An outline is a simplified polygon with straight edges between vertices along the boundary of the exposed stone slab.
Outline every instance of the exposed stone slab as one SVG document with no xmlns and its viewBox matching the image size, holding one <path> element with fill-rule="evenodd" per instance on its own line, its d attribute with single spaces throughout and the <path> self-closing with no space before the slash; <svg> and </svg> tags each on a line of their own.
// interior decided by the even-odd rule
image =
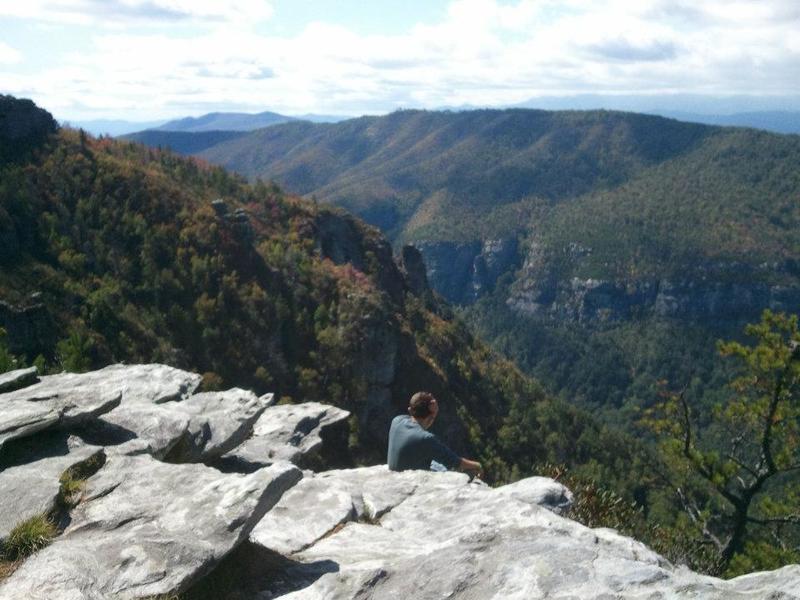
<svg viewBox="0 0 800 600">
<path fill-rule="evenodd" d="M 377 519 L 415 493 L 432 492 L 461 487 L 469 483 L 469 478 L 466 474 L 455 472 L 437 472 L 414 470 L 400 472 L 391 472 L 385 464 L 370 467 L 327 471 L 316 475 L 318 479 L 345 486 L 352 495 L 358 518 L 373 520 Z"/>
<path fill-rule="evenodd" d="M 344 523 L 356 520 L 374 521 L 415 493 L 429 492 L 467 485 L 469 479 L 466 475 L 457 473 L 437 473 L 422 471 L 390 472 L 384 464 L 377 466 L 324 472 L 307 477 L 285 495 L 278 504 L 254 529 L 249 538 L 252 542 L 279 553 L 289 555 L 307 548 Z"/>
<path fill-rule="evenodd" d="M 124 394 L 123 403 L 159 403 L 184 400 L 194 393 L 202 381 L 203 376 L 161 364 L 141 364 L 133 365 L 115 364 L 84 375 L 101 385 L 111 384 L 116 385 L 122 384 Z"/>
<path fill-rule="evenodd" d="M 539 505 L 560 507 L 568 497 L 555 481 L 533 477 L 502 489 L 465 485 L 433 490 L 422 485 L 376 522 L 350 522 L 291 557 L 295 564 L 334 564 L 337 568 L 321 574 L 306 586 L 291 593 L 273 596 L 268 588 L 261 597 L 300 600 L 340 598 L 380 599 L 384 598 L 525 599 L 546 598 L 561 599 L 592 598 L 641 600 L 647 598 L 706 598 L 714 600 L 797 599 L 800 586 L 800 567 L 792 566 L 770 573 L 751 575 L 727 581 L 700 575 L 681 567 L 676 568 L 646 546 L 606 528 L 592 530 Z"/>
<path fill-rule="evenodd" d="M 152 364 L 148 365 L 114 365 L 92 372 L 79 374 L 69 373 L 41 377 L 38 383 L 13 392 L 0 395 L 0 446 L 8 440 L 25 436 L 58 425 L 68 425 L 88 420 L 107 412 L 120 404 L 157 403 L 185 399 L 199 384 L 202 376 L 163 365 Z"/>
<path fill-rule="evenodd" d="M 13 439 L 24 437 L 55 426 L 65 426 L 91 419 L 110 410 L 119 405 L 122 399 L 124 386 L 118 381 L 96 378 L 93 373 L 85 374 L 66 373 L 58 375 L 42 377 L 40 382 L 22 389 L 0 395 L 0 446 Z"/>
<path fill-rule="evenodd" d="M 93 458 L 103 452 L 102 448 L 85 444 L 77 438 L 71 437 L 64 440 L 63 454 L 39 458 L 30 462 L 6 469 L 0 473 L 0 544 L 16 525 L 32 517 L 49 512 L 54 509 L 60 486 L 59 478 L 68 469 Z"/>
<path fill-rule="evenodd" d="M 187 432 L 179 446 L 171 454 L 171 460 L 192 461 L 206 460 L 220 456 L 238 447 L 251 435 L 254 425 L 273 402 L 273 395 L 269 394 L 259 397 L 249 391 L 235 388 L 222 392 L 207 392 L 193 395 L 183 402 L 175 403 L 165 406 L 176 415 L 185 415 L 188 419 Z"/>
<path fill-rule="evenodd" d="M 732 592 L 741 594 L 746 593 L 751 593 L 753 598 L 774 598 L 782 600 L 790 600 L 800 597 L 800 565 L 792 564 L 773 571 L 752 573 L 716 584 L 723 589 L 727 588 Z"/>
<path fill-rule="evenodd" d="M 343 486 L 313 478 L 306 478 L 285 494 L 281 500 L 256 526 L 250 535 L 250 540 L 266 548 L 284 555 L 290 555 L 311 545 L 343 523 L 355 519 L 356 513 L 350 492 Z"/>
<path fill-rule="evenodd" d="M 107 445 L 111 454 L 132 455 L 146 453 L 171 462 L 198 462 L 217 457 L 240 444 L 251 435 L 253 424 L 273 400 L 272 393 L 259 398 L 249 391 L 235 388 L 227 391 L 195 394 L 182 401 L 173 401 L 161 403 L 141 402 L 126 402 L 103 416 L 80 432 L 83 436 L 94 443 Z"/>
<path fill-rule="evenodd" d="M 38 369 L 35 367 L 29 367 L 31 368 L 19 369 L 0 374 L 0 393 L 10 392 L 33 384 L 38 381 Z"/>
<path fill-rule="evenodd" d="M 302 475 L 296 467 L 283 462 L 247 475 L 225 474 L 200 464 L 175 465 L 160 462 L 148 456 L 111 456 L 102 470 L 88 480 L 83 502 L 74 510 L 72 523 L 55 542 L 30 558 L 0 587 L 0 598 L 100 600 L 110 598 L 128 599 L 180 592 L 209 570 L 248 535 L 254 525 Z"/>
<path fill-rule="evenodd" d="M 188 432 L 190 419 L 187 414 L 172 409 L 171 402 L 163 404 L 134 403 L 121 406 L 102 416 L 92 428 L 91 434 L 86 437 L 93 441 L 113 445 L 109 450 L 114 453 L 127 454 L 136 454 L 147 453 L 162 460 L 169 452 Z"/>
<path fill-rule="evenodd" d="M 320 451 L 326 430 L 345 422 L 349 416 L 349 412 L 335 407 L 315 402 L 309 402 L 300 404 L 271 406 L 263 413 L 254 426 L 252 437 L 237 448 L 223 457 L 229 463 L 237 462 L 255 465 L 267 465 L 277 461 L 288 461 L 301 464 L 309 457 Z"/>
</svg>

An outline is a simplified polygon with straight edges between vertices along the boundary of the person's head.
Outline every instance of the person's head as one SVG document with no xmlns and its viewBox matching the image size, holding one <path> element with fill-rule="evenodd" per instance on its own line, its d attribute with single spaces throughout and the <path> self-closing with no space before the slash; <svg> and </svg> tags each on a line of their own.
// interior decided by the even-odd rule
<svg viewBox="0 0 800 600">
<path fill-rule="evenodd" d="M 435 420 L 439 410 L 436 398 L 429 392 L 422 391 L 414 394 L 411 398 L 409 404 L 408 411 L 412 418 L 425 429 L 430 428 Z"/>
</svg>

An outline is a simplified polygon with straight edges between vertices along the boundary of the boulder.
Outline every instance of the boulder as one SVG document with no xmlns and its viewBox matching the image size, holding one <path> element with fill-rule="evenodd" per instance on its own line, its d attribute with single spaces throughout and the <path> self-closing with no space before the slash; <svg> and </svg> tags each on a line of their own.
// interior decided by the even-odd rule
<svg viewBox="0 0 800 600">
<path fill-rule="evenodd" d="M 248 475 L 224 474 L 212 468 L 197 464 L 176 465 L 160 462 L 148 456 L 112 456 L 101 470 L 88 480 L 82 503 L 73 511 L 71 524 L 52 544 L 31 557 L 0 586 L 0 598 L 99 600 L 110 598 L 129 599 L 181 592 L 207 572 L 242 541 L 246 539 L 251 529 L 280 498 L 283 493 L 302 477 L 300 470 L 289 464 L 277 464 Z"/>
<path fill-rule="evenodd" d="M 0 393 L 4 393 L 16 390 L 33 384 L 38 381 L 38 370 L 36 367 L 15 370 L 5 373 L 0 374 Z"/>
<path fill-rule="evenodd" d="M 289 461 L 306 467 L 318 454 L 329 431 L 345 427 L 350 413 L 341 409 L 315 402 L 308 402 L 300 404 L 272 406 L 266 409 L 254 425 L 252 437 L 223 457 L 224 464 L 233 467 L 238 466 L 244 469 L 272 464 L 277 461 Z"/>
<path fill-rule="evenodd" d="M 79 438 L 63 435 L 56 439 L 48 438 L 46 443 L 42 443 L 35 454 L 22 459 L 23 463 L 0 472 L 0 545 L 17 524 L 32 517 L 50 512 L 55 508 L 60 489 L 60 476 L 69 469 L 96 458 L 104 452 L 102 448 L 85 444 Z"/>
<path fill-rule="evenodd" d="M 509 497 L 526 503 L 539 505 L 558 514 L 566 514 L 573 503 L 573 494 L 565 485 L 546 477 L 530 477 L 501 487 L 496 490 L 497 494 Z"/>
<path fill-rule="evenodd" d="M 254 425 L 273 402 L 273 394 L 258 397 L 249 391 L 235 388 L 224 392 L 211 392 L 195 394 L 183 402 L 171 403 L 168 407 L 176 416 L 185 415 L 189 421 L 186 433 L 181 442 L 169 455 L 169 460 L 181 462 L 192 462 L 216 458 L 236 448 L 250 436 Z"/>
</svg>

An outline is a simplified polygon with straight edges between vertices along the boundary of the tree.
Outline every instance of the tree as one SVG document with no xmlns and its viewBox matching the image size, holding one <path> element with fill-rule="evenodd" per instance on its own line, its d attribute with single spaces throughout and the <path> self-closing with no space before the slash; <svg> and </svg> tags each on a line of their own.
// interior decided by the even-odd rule
<svg viewBox="0 0 800 600">
<path fill-rule="evenodd" d="M 6 330 L 0 327 L 0 373 L 6 372 L 18 368 L 18 359 L 10 353 L 6 340 L 7 335 Z"/>
<path fill-rule="evenodd" d="M 659 416 L 649 418 L 648 423 L 661 436 L 661 447 L 671 472 L 667 475 L 685 513 L 704 541 L 714 546 L 719 554 L 718 572 L 730 571 L 732 559 L 745 552 L 747 543 L 767 540 L 792 556 L 798 552 L 787 540 L 797 544 L 800 521 L 800 508 L 795 499 L 800 475 L 800 336 L 797 317 L 773 313 L 767 310 L 759 323 L 748 325 L 744 331 L 755 339 L 753 345 L 731 342 L 718 344 L 722 355 L 738 359 L 742 370 L 729 386 L 733 394 L 727 402 L 716 406 L 710 415 L 695 414 L 686 397 L 686 391 L 666 393 L 664 401 L 658 407 Z M 711 418 L 706 427 L 700 428 L 698 422 L 702 416 Z"/>
<path fill-rule="evenodd" d="M 57 347 L 57 355 L 62 367 L 65 371 L 78 373 L 85 372 L 91 369 L 92 365 L 91 353 L 94 345 L 92 339 L 81 331 L 73 330 L 68 337 L 58 342 Z"/>
</svg>

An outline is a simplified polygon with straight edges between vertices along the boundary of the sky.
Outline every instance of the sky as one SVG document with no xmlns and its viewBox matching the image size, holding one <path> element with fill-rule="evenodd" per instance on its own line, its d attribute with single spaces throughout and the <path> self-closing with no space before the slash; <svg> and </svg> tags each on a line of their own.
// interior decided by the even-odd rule
<svg viewBox="0 0 800 600">
<path fill-rule="evenodd" d="M 60 119 L 121 119 L 145 121 L 224 111 L 349 115 L 386 113 L 396 109 L 520 105 L 536 98 L 591 94 L 609 97 L 631 95 L 650 97 L 654 104 L 687 95 L 723 97 L 743 95 L 767 102 L 762 106 L 800 110 L 795 104 L 800 95 L 800 0 L 190 0 L 0 0 L 0 93 L 30 98 Z"/>
</svg>

